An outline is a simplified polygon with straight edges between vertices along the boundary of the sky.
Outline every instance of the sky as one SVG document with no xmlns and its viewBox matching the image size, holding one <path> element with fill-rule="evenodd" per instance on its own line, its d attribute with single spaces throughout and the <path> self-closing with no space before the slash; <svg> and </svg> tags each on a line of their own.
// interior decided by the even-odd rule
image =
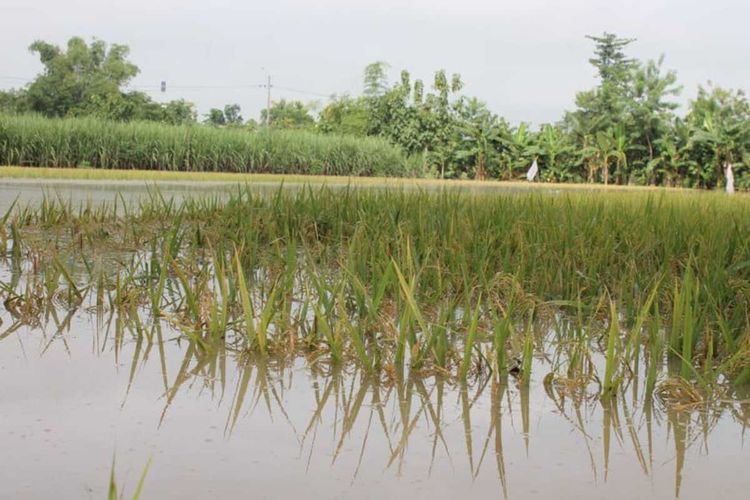
<svg viewBox="0 0 750 500">
<path fill-rule="evenodd" d="M 269 73 L 272 79 L 272 99 L 298 99 L 323 105 L 331 94 L 361 94 L 363 67 L 376 60 L 389 63 L 393 82 L 403 68 L 429 83 L 435 70 L 460 73 L 465 84 L 464 93 L 485 101 L 491 110 L 514 123 L 525 121 L 534 124 L 556 121 L 574 105 L 575 92 L 595 86 L 595 71 L 587 62 L 594 46 L 584 35 L 610 32 L 638 40 L 629 47 L 629 54 L 641 60 L 664 58 L 664 68 L 676 70 L 683 91 L 678 101 L 683 105 L 696 94 L 697 86 L 710 80 L 721 86 L 750 90 L 750 3 L 746 0 L 662 0 L 640 1 L 606 0 L 266 0 L 0 0 L 0 89 L 20 86 L 40 72 L 43 67 L 27 47 L 37 38 L 63 46 L 72 35 L 130 46 L 130 58 L 141 70 L 129 87 L 145 91 L 158 101 L 182 98 L 194 102 L 200 114 L 228 103 L 240 104 L 244 118 L 257 118 L 267 99 L 262 85 Z M 160 81 L 167 81 L 167 93 L 159 92 Z"/>
</svg>

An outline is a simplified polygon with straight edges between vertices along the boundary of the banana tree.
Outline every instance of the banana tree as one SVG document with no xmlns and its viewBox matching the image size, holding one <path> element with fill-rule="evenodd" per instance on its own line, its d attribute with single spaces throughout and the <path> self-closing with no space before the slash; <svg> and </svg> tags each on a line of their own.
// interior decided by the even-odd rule
<svg viewBox="0 0 750 500">
<path fill-rule="evenodd" d="M 617 184 L 623 184 L 623 178 L 627 176 L 628 162 L 627 158 L 628 140 L 624 127 L 620 124 L 613 129 L 610 133 L 610 137 L 614 152 L 613 156 L 615 160 L 615 176 Z"/>
<path fill-rule="evenodd" d="M 625 154 L 618 149 L 618 142 L 612 129 L 605 132 L 598 132 L 593 139 L 588 138 L 588 144 L 582 149 L 583 158 L 588 165 L 588 182 L 595 182 L 598 172 L 602 172 L 603 181 L 606 186 L 609 182 L 610 161 L 615 160 L 618 166 L 627 161 Z"/>
<path fill-rule="evenodd" d="M 750 128 L 747 122 L 736 122 L 729 124 L 718 125 L 711 117 L 706 117 L 702 128 L 695 130 L 691 138 L 694 144 L 705 144 L 712 149 L 716 165 L 722 172 L 726 191 L 730 193 L 734 192 L 734 169 L 737 163 L 741 163 L 746 152 L 747 145 L 750 140 Z"/>
<path fill-rule="evenodd" d="M 568 182 L 572 182 L 581 179 L 578 171 L 576 170 L 580 163 L 573 160 L 573 154 L 577 151 L 570 136 L 559 126 L 555 126 L 548 124 L 544 124 L 537 135 L 537 143 L 540 153 L 540 164 L 542 172 L 542 178 L 547 181 Z"/>
<path fill-rule="evenodd" d="M 692 153 L 700 158 L 701 151 L 707 151 L 711 154 L 709 160 L 713 165 L 713 174 L 714 184 L 718 184 L 718 179 L 723 177 L 725 189 L 730 193 L 734 191 L 734 182 L 735 168 L 742 164 L 750 149 L 750 105 L 742 92 L 726 90 L 714 86 L 710 91 L 700 87 L 698 97 L 692 104 L 687 120 L 691 127 L 689 145 Z"/>
<path fill-rule="evenodd" d="M 517 127 L 509 131 L 501 140 L 503 148 L 502 156 L 506 169 L 505 178 L 510 179 L 514 179 L 516 170 L 523 168 L 528 168 L 535 157 L 539 156 L 542 152 L 537 142 L 536 134 L 531 131 L 526 123 L 522 123 Z"/>
<path fill-rule="evenodd" d="M 494 166 L 498 151 L 502 148 L 500 142 L 504 129 L 502 121 L 487 109 L 485 104 L 475 98 L 462 99 L 457 108 L 460 119 L 458 146 L 455 153 L 456 159 L 460 162 L 468 162 L 472 165 L 474 179 L 483 180 L 487 177 L 489 167 Z"/>
</svg>

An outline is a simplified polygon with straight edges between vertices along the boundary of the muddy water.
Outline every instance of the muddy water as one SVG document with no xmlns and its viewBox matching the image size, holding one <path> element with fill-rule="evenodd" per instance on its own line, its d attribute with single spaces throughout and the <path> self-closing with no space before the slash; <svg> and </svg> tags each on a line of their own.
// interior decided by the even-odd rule
<svg viewBox="0 0 750 500">
<path fill-rule="evenodd" d="M 743 417 L 728 410 L 718 415 L 671 413 L 657 404 L 644 406 L 635 391 L 607 409 L 598 401 L 573 401 L 549 396 L 536 376 L 526 392 L 511 377 L 505 385 L 482 379 L 462 386 L 434 379 L 369 380 L 352 369 L 311 368 L 307 361 L 261 362 L 225 352 L 207 358 L 177 340 L 178 334 L 167 330 L 153 344 L 118 338 L 116 320 L 77 311 L 71 318 L 51 316 L 44 328 L 24 327 L 8 332 L 14 321 L 4 311 L 0 331 L 0 447 L 6 456 L 0 474 L 0 498 L 103 498 L 106 494 L 113 453 L 118 483 L 131 493 L 150 456 L 153 462 L 146 481 L 144 498 L 568 498 L 572 499 L 693 498 L 746 498 L 750 454 L 744 447 Z M 543 361 L 534 369 L 540 377 L 545 373 Z"/>
<path fill-rule="evenodd" d="M 4 214 L 18 197 L 19 205 L 39 205 L 45 198 L 59 200 L 76 205 L 82 203 L 109 204 L 125 202 L 135 204 L 157 193 L 168 199 L 182 200 L 187 198 L 214 197 L 224 199 L 237 190 L 239 184 L 230 182 L 159 181 L 155 182 L 133 181 L 126 180 L 110 181 L 13 179 L 0 179 L 0 215 Z M 525 192 L 523 188 L 511 185 L 507 186 L 491 185 L 457 185 L 448 189 L 466 190 L 485 193 L 498 192 Z M 249 185 L 260 191 L 274 192 L 282 185 L 278 182 L 268 181 L 256 181 Z M 403 189 L 444 189 L 439 186 L 404 184 Z M 285 181 L 284 187 L 288 189 L 301 188 L 308 185 L 299 181 L 291 182 Z M 338 180 L 324 184 L 332 188 L 345 188 L 350 185 L 343 181 Z M 364 184 L 360 185 L 352 184 L 352 187 L 368 189 L 386 188 L 386 185 Z M 558 193 L 559 189 L 552 187 L 543 191 L 554 194 Z M 314 188 L 322 184 L 311 184 Z M 583 185 L 580 190 L 588 190 Z"/>
<path fill-rule="evenodd" d="M 236 188 L 236 184 L 226 183 L 163 182 L 155 183 L 136 181 L 85 181 L 16 179 L 0 179 L 0 213 L 5 213 L 17 197 L 19 205 L 37 205 L 45 199 L 53 199 L 75 204 L 86 203 L 95 204 L 121 202 L 136 203 L 141 199 L 146 199 L 158 190 L 164 197 L 179 200 L 192 197 L 209 196 L 225 197 Z"/>
</svg>

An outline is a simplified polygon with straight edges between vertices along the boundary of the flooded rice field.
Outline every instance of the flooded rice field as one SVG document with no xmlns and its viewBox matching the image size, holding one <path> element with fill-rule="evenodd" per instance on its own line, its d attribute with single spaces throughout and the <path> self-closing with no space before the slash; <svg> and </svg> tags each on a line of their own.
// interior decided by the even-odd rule
<svg viewBox="0 0 750 500">
<path fill-rule="evenodd" d="M 538 256 L 532 269 L 519 258 L 537 248 L 532 230 L 493 241 L 484 231 L 499 232 L 490 215 L 530 209 L 524 200 L 475 202 L 453 195 L 358 194 L 324 191 L 279 197 L 227 194 L 226 201 L 144 205 L 140 214 L 116 215 L 111 208 L 85 212 L 46 200 L 15 208 L 3 223 L 0 269 L 0 444 L 7 458 L 0 472 L 1 498 L 104 498 L 113 470 L 118 489 L 129 499 L 147 466 L 141 498 L 479 498 L 662 499 L 746 498 L 750 457 L 744 442 L 750 411 L 750 392 L 741 381 L 747 367 L 746 271 L 742 234 L 723 239 L 736 253 L 722 253 L 722 268 L 734 269 L 727 284 L 707 281 L 699 269 L 665 268 L 655 280 L 645 242 L 632 255 L 615 243 L 600 255 L 587 251 L 570 275 L 546 280 L 551 264 Z M 598 200 L 566 199 L 598 214 L 599 223 L 610 223 Z M 613 254 L 622 265 L 607 275 L 596 259 Z M 681 234 L 675 234 L 670 258 L 681 259 Z M 572 245 L 548 243 L 546 252 L 559 255 Z M 451 220 L 443 226 L 440 217 L 463 219 L 467 234 Z M 705 259 L 698 243 L 688 259 Z M 607 283 L 605 293 L 594 287 L 595 278 Z M 565 223 L 550 219 L 548 231 Z M 648 234 L 645 224 L 632 234 Z M 629 216 L 621 205 L 612 212 Z M 688 224 L 697 224 L 693 209 Z"/>
<path fill-rule="evenodd" d="M 17 197 L 24 204 L 40 203 L 45 199 L 56 199 L 75 204 L 99 204 L 125 201 L 134 204 L 147 200 L 156 192 L 165 197 L 180 200 L 205 197 L 217 197 L 225 199 L 237 192 L 238 186 L 245 184 L 228 181 L 186 181 L 84 180 L 0 178 L 0 213 L 6 212 Z M 450 189 L 476 192 L 512 193 L 527 191 L 523 186 L 490 184 L 458 184 Z M 356 188 L 371 189 L 383 189 L 394 185 L 399 186 L 398 180 L 389 180 L 390 184 L 379 185 L 372 183 L 359 184 L 356 178 L 352 183 L 342 180 L 319 182 L 333 189 Z M 250 183 L 256 192 L 275 193 L 282 184 L 278 181 L 257 180 Z M 446 185 L 414 184 L 406 182 L 400 188 L 411 190 L 433 190 L 444 189 Z M 297 178 L 283 183 L 285 189 L 291 190 L 304 188 L 309 185 Z M 555 194 L 560 193 L 560 188 L 556 186 L 548 188 L 538 187 L 538 191 Z M 575 190 L 588 191 L 592 189 L 588 184 L 578 187 L 566 187 L 567 191 Z"/>
</svg>

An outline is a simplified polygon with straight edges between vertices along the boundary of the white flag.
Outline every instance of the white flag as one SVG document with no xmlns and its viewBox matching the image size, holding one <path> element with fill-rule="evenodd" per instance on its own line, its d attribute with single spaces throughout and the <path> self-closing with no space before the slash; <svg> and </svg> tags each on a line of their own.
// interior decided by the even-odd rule
<svg viewBox="0 0 750 500">
<path fill-rule="evenodd" d="M 734 181 L 733 167 L 731 163 L 727 163 L 724 168 L 726 183 L 725 189 L 727 193 L 731 194 L 735 192 Z"/>
<path fill-rule="evenodd" d="M 535 179 L 538 173 L 538 165 L 536 159 L 534 159 L 534 160 L 526 175 L 527 180 L 531 182 Z"/>
</svg>

